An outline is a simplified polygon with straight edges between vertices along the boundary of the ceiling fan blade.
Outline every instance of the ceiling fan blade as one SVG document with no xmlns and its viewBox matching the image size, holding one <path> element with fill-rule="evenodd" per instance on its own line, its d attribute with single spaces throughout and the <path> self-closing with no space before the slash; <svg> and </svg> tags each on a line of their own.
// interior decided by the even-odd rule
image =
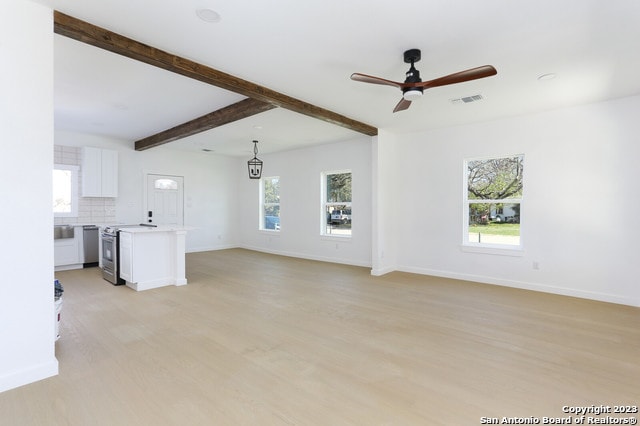
<svg viewBox="0 0 640 426">
<path fill-rule="evenodd" d="M 497 70 L 491 65 L 485 65 L 452 74 L 432 80 L 419 83 L 405 84 L 405 86 L 412 87 L 418 87 L 429 88 L 459 83 L 492 76 L 497 74 Z"/>
<path fill-rule="evenodd" d="M 402 87 L 402 83 L 392 81 L 373 76 L 357 73 L 353 73 L 350 78 L 355 81 L 382 85 L 386 85 L 395 87 L 400 88 Z"/>
<path fill-rule="evenodd" d="M 396 106 L 393 111 L 394 113 L 408 109 L 412 102 L 405 99 L 403 97 Z"/>
</svg>

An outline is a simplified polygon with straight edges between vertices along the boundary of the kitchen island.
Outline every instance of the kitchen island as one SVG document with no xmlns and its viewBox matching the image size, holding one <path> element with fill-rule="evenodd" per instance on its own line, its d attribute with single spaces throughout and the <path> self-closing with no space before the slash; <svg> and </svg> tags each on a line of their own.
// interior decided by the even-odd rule
<svg viewBox="0 0 640 426">
<path fill-rule="evenodd" d="M 126 281 L 126 285 L 134 290 L 139 291 L 170 285 L 180 286 L 187 284 L 185 269 L 185 240 L 186 232 L 192 228 L 168 225 L 162 225 L 155 227 L 129 227 L 120 229 L 119 245 L 120 257 L 120 277 Z"/>
</svg>

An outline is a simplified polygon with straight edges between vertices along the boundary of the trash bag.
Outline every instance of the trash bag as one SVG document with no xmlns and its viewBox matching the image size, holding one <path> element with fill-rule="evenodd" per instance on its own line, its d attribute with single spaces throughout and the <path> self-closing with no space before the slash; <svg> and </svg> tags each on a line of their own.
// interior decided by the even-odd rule
<svg viewBox="0 0 640 426">
<path fill-rule="evenodd" d="M 62 285 L 57 278 L 54 281 L 54 300 L 58 300 L 62 297 L 64 290 Z"/>
</svg>

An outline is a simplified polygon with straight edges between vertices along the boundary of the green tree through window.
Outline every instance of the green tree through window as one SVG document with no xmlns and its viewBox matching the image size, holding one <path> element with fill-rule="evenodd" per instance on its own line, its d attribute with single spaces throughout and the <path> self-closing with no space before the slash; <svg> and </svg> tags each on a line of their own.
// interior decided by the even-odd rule
<svg viewBox="0 0 640 426">
<path fill-rule="evenodd" d="M 261 193 L 262 197 L 262 203 L 261 222 L 260 229 L 278 231 L 280 230 L 280 192 L 279 177 L 265 177 L 261 179 L 262 183 L 262 189 Z"/>
<path fill-rule="evenodd" d="M 338 174 L 331 174 L 327 175 L 327 202 L 351 202 L 351 173 L 340 173 Z"/>
<path fill-rule="evenodd" d="M 515 156 L 485 159 L 466 160 L 466 200 L 465 205 L 468 210 L 465 237 L 465 243 L 513 246 L 520 246 L 521 201 L 523 194 L 523 180 L 524 158 L 523 154 Z"/>
</svg>

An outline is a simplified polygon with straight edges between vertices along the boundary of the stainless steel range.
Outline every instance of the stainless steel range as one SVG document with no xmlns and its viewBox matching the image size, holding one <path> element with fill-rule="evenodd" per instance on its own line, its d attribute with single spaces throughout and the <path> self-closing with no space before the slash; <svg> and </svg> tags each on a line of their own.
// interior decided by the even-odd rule
<svg viewBox="0 0 640 426">
<path fill-rule="evenodd" d="M 157 225 L 141 224 L 135 225 L 122 225 L 105 227 L 101 232 L 102 248 L 102 274 L 104 279 L 115 285 L 121 285 L 125 284 L 125 280 L 120 277 L 120 264 L 119 241 L 119 230 L 123 228 L 142 227 L 146 227 L 150 226 L 154 227 Z"/>
<path fill-rule="evenodd" d="M 118 227 L 106 227 L 101 231 L 102 259 L 102 274 L 104 279 L 115 285 L 125 284 L 119 279 L 119 260 Z"/>
</svg>

